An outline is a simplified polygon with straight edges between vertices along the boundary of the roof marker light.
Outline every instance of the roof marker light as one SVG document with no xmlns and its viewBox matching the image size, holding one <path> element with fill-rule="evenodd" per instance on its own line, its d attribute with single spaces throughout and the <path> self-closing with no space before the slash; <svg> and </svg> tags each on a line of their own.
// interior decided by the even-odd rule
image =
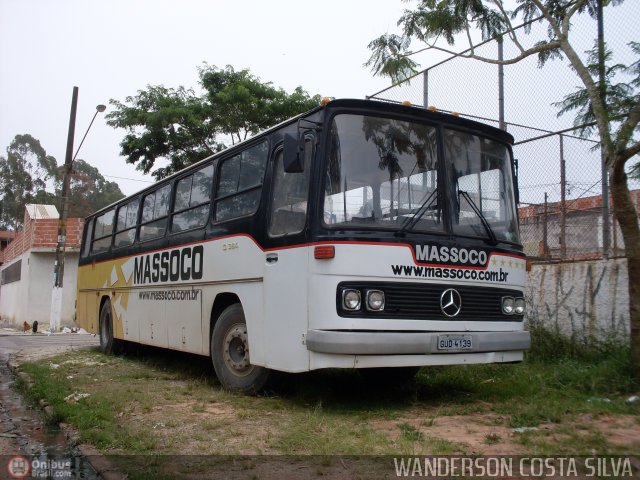
<svg viewBox="0 0 640 480">
<path fill-rule="evenodd" d="M 426 108 L 429 110 L 435 112 L 437 109 L 438 108 L 432 105 L 430 105 Z"/>
<path fill-rule="evenodd" d="M 412 106 L 412 103 L 409 101 L 406 100 L 402 102 L 402 105 L 405 106 Z"/>
<path fill-rule="evenodd" d="M 327 97 L 323 97 L 320 103 L 323 106 L 327 104 L 331 101 L 331 99 Z"/>
</svg>

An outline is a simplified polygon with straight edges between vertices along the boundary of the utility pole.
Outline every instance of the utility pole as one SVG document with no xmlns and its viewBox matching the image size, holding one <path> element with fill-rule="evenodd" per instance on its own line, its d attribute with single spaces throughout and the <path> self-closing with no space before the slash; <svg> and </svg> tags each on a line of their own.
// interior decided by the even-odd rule
<svg viewBox="0 0 640 480">
<path fill-rule="evenodd" d="M 68 202 L 70 183 L 70 178 L 73 166 L 73 149 L 75 130 L 76 117 L 78 94 L 78 87 L 74 87 L 72 101 L 66 152 L 65 161 L 63 169 L 63 182 L 61 204 L 61 212 L 58 227 L 57 245 L 56 250 L 55 277 L 54 287 L 63 288 L 64 267 L 64 263 L 66 244 L 66 226 L 68 215 Z"/>
<path fill-rule="evenodd" d="M 73 161 L 73 149 L 75 130 L 78 95 L 78 87 L 74 85 L 73 90 L 65 160 L 63 168 L 63 183 L 61 199 L 61 210 L 58 225 L 57 241 L 54 268 L 54 284 L 52 294 L 52 300 L 50 316 L 50 329 L 53 333 L 58 330 L 60 324 L 64 273 L 64 264 L 66 244 L 66 226 L 68 214 L 68 201 L 70 182 L 70 175 L 72 171 Z"/>
<path fill-rule="evenodd" d="M 66 244 L 66 231 L 69 208 L 70 182 L 73 171 L 73 163 L 77 156 L 98 113 L 106 111 L 106 105 L 97 105 L 94 115 L 75 153 L 73 153 L 78 95 L 78 87 L 74 86 L 73 91 L 65 160 L 63 167 L 63 183 L 61 195 L 60 212 L 58 227 L 56 250 L 54 268 L 54 283 L 52 292 L 52 296 L 50 316 L 50 329 L 53 333 L 59 329 L 62 310 L 62 302 L 64 279 Z"/>
</svg>

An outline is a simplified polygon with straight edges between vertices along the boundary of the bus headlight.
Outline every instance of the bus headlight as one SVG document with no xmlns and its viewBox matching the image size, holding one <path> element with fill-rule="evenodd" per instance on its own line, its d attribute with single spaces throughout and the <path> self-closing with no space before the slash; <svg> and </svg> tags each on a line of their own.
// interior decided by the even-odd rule
<svg viewBox="0 0 640 480">
<path fill-rule="evenodd" d="M 512 297 L 503 297 L 502 300 L 502 309 L 504 314 L 510 315 L 514 313 L 515 307 L 515 299 Z"/>
<path fill-rule="evenodd" d="M 526 309 L 526 304 L 524 298 L 518 298 L 516 299 L 515 300 L 515 311 L 514 309 L 515 314 L 519 315 L 523 315 L 525 313 Z"/>
<path fill-rule="evenodd" d="M 376 311 L 380 311 L 384 310 L 385 304 L 385 296 L 383 291 L 379 290 L 366 290 L 366 306 L 367 310 Z"/>
<path fill-rule="evenodd" d="M 359 290 L 353 289 L 346 289 L 342 291 L 342 305 L 345 310 L 352 311 L 359 310 L 361 305 L 361 295 Z"/>
</svg>

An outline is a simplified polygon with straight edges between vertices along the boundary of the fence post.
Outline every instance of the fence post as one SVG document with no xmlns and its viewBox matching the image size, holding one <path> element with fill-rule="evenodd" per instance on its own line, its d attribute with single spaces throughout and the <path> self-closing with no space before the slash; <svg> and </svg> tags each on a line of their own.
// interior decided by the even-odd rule
<svg viewBox="0 0 640 480">
<path fill-rule="evenodd" d="M 499 128 L 506 131 L 505 117 L 505 113 L 504 109 L 505 105 L 504 90 L 504 66 L 501 62 L 498 65 L 498 80 L 499 124 Z M 503 47 L 503 40 L 502 36 L 497 37 L 498 49 L 498 60 L 502 62 L 504 58 Z"/>
<path fill-rule="evenodd" d="M 548 260 L 549 256 L 548 233 L 548 194 L 549 193 L 545 192 L 544 197 L 544 206 L 543 229 L 543 257 Z"/>
<path fill-rule="evenodd" d="M 423 73 L 423 105 L 424 107 L 428 107 L 429 103 L 428 102 L 428 94 L 429 86 L 428 69 L 425 69 Z"/>
<path fill-rule="evenodd" d="M 564 155 L 564 146 L 563 135 L 559 134 L 560 146 L 560 159 L 561 193 L 561 197 L 560 240 L 560 250 L 561 260 L 564 260 L 566 256 L 566 167 Z"/>
<path fill-rule="evenodd" d="M 610 210 L 609 201 L 609 191 L 608 172 L 604 155 L 601 148 L 601 163 L 602 185 L 602 237 L 603 241 L 602 250 L 603 259 L 608 259 L 610 253 L 611 235 Z"/>
</svg>

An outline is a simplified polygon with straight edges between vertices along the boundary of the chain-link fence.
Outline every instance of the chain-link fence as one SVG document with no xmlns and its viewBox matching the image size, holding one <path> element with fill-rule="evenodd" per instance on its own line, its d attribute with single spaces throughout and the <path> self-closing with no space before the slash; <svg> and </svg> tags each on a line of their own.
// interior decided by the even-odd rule
<svg viewBox="0 0 640 480">
<path fill-rule="evenodd" d="M 578 137 L 573 130 L 573 114 L 558 116 L 559 104 L 565 96 L 576 91 L 581 83 L 566 61 L 552 60 L 539 69 L 536 56 L 503 67 L 455 55 L 429 67 L 405 83 L 392 86 L 368 97 L 393 102 L 409 101 L 416 105 L 432 105 L 445 112 L 457 111 L 461 115 L 508 130 L 515 137 L 514 154 L 517 160 L 520 196 L 519 214 L 522 239 L 527 256 L 542 259 L 582 259 L 624 255 L 622 236 L 611 213 L 613 209 L 607 193 L 607 179 L 603 172 L 599 144 L 596 137 L 588 139 Z M 613 62 L 628 64 L 634 61 L 628 43 L 637 39 L 636 23 L 640 9 L 637 2 L 627 2 L 616 8 L 606 10 L 605 29 L 607 47 L 614 53 Z M 572 27 L 572 45 L 578 53 L 593 49 L 596 36 L 595 22 L 585 16 Z M 516 48 L 506 37 L 503 44 L 493 40 L 476 45 L 473 52 L 477 56 L 508 59 L 518 54 Z M 529 36 L 520 28 L 516 28 L 521 42 L 534 42 L 547 36 L 543 24 L 533 24 Z M 630 180 L 629 184 L 637 209 L 640 196 L 640 181 Z"/>
</svg>

